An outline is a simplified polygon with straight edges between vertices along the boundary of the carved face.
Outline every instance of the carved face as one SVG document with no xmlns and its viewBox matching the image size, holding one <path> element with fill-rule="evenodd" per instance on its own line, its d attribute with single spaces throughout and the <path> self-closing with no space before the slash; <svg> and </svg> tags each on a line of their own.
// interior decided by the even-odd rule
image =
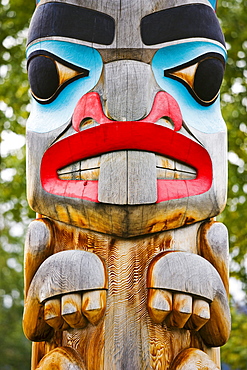
<svg viewBox="0 0 247 370">
<path fill-rule="evenodd" d="M 226 193 L 226 128 L 220 112 L 219 91 L 223 76 L 226 53 L 220 27 L 211 4 L 206 0 L 177 1 L 173 0 L 133 2 L 126 0 L 100 1 L 82 0 L 44 1 L 39 2 L 32 20 L 29 33 L 27 53 L 29 78 L 33 97 L 32 111 L 27 124 L 28 164 L 28 194 L 30 205 L 35 211 L 60 221 L 96 231 L 125 236 L 133 236 L 175 228 L 217 215 L 224 208 Z"/>
</svg>

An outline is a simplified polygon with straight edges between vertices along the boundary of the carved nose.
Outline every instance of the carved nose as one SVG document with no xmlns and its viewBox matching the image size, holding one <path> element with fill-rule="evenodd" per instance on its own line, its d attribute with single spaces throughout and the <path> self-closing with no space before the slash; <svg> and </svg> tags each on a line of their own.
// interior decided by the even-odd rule
<svg viewBox="0 0 247 370">
<path fill-rule="evenodd" d="M 105 93 L 104 95 L 105 105 L 104 109 L 107 116 L 113 120 L 122 121 L 135 121 L 143 118 L 148 114 L 151 109 L 154 96 L 157 91 L 154 87 L 155 85 L 150 65 L 141 62 L 130 60 L 126 60 L 122 61 L 120 60 L 105 65 L 104 77 Z"/>
</svg>

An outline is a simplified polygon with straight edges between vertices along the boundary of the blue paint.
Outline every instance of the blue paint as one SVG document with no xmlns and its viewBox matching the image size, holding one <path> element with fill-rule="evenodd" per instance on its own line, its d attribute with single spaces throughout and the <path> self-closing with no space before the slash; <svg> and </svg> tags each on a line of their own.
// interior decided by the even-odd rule
<svg viewBox="0 0 247 370">
<path fill-rule="evenodd" d="M 210 3 L 215 10 L 217 6 L 217 0 L 209 0 Z"/>
<path fill-rule="evenodd" d="M 222 45 L 204 41 L 192 41 L 190 42 L 185 42 L 180 44 L 176 44 L 164 47 L 158 50 L 154 56 L 152 64 L 159 68 L 163 68 L 163 70 L 172 68 L 181 65 L 190 61 L 206 53 L 212 52 L 221 54 L 226 60 L 226 51 Z"/>
<path fill-rule="evenodd" d="M 57 128 L 68 122 L 72 115 L 78 101 L 83 95 L 91 90 L 97 83 L 102 72 L 103 64 L 101 57 L 98 51 L 92 48 L 82 45 L 61 41 L 48 40 L 39 42 L 31 46 L 27 50 L 27 57 L 33 52 L 39 50 L 44 50 L 54 54 L 66 61 L 82 68 L 89 70 L 89 76 L 76 80 L 67 85 L 59 94 L 55 100 L 48 104 L 42 105 L 32 98 L 32 110 L 29 118 L 27 122 L 27 129 L 33 131 L 41 133 L 48 132 Z"/>
<path fill-rule="evenodd" d="M 226 59 L 226 52 L 224 48 L 220 46 L 209 42 L 200 41 L 193 41 L 180 44 L 171 45 L 158 50 L 154 56 L 152 63 L 152 68 L 157 82 L 162 89 L 167 92 L 175 98 L 179 105 L 181 110 L 183 119 L 187 124 L 204 133 L 214 133 L 225 130 L 225 123 L 221 115 L 220 104 L 219 96 L 212 105 L 206 107 L 199 104 L 190 94 L 184 85 L 179 82 L 168 77 L 164 76 L 164 70 L 176 67 L 196 58 L 206 53 L 213 52 L 219 53 Z"/>
</svg>

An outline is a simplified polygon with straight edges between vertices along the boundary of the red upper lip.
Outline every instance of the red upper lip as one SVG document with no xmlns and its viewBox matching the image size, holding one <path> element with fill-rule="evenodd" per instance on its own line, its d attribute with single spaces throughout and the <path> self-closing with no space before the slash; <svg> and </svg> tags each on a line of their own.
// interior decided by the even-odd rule
<svg viewBox="0 0 247 370">
<path fill-rule="evenodd" d="M 80 132 L 55 143 L 44 154 L 41 165 L 41 180 L 43 188 L 48 192 L 58 195 L 85 199 L 97 202 L 97 181 L 60 180 L 57 175 L 57 170 L 70 164 L 86 158 L 97 156 L 104 153 L 121 150 L 139 150 L 152 152 L 175 159 L 193 167 L 197 170 L 197 177 L 193 180 L 158 180 L 158 202 L 205 193 L 212 186 L 212 164 L 209 154 L 202 146 L 177 132 L 154 123 L 164 115 L 172 118 L 176 130 L 180 129 L 182 122 L 180 110 L 173 102 L 168 99 L 168 112 L 160 109 L 158 104 L 145 119 L 140 121 L 112 121 L 106 118 L 99 108 L 97 93 L 89 93 L 84 96 L 82 109 L 75 109 L 73 120 L 73 126 L 77 131 L 82 119 L 88 117 L 94 118 L 100 125 Z M 164 101 L 162 93 L 157 93 L 153 108 L 160 98 Z M 89 114 L 93 105 L 85 104 L 87 98 L 88 103 L 91 99 L 94 105 L 93 114 Z"/>
<path fill-rule="evenodd" d="M 161 91 L 156 94 L 153 105 L 151 111 L 147 117 L 137 122 L 150 122 L 154 123 L 158 121 L 161 117 L 169 117 L 173 121 L 174 125 L 174 130 L 177 131 L 181 129 L 182 125 L 182 117 L 179 106 L 176 101 L 172 96 L 165 92 Z M 99 95 L 96 91 L 85 95 L 79 100 L 76 107 L 73 115 L 72 122 L 74 129 L 79 132 L 80 125 L 81 121 L 85 118 L 93 118 L 99 124 L 111 123 L 115 122 L 106 117 L 103 111 Z"/>
</svg>

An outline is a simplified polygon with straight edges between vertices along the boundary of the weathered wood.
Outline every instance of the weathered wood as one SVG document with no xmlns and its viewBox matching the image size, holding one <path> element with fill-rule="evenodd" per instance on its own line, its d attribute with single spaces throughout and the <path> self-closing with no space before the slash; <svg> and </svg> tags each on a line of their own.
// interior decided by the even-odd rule
<svg viewBox="0 0 247 370">
<path fill-rule="evenodd" d="M 111 119 L 119 121 L 137 121 L 148 115 L 153 101 L 152 95 L 155 91 L 147 79 L 150 74 L 150 65 L 135 61 L 125 60 L 119 60 L 113 63 L 106 64 L 105 69 L 105 98 L 107 101 L 107 111 L 111 118 Z M 149 87 L 147 90 L 147 84 Z"/>
<path fill-rule="evenodd" d="M 54 365 L 61 370 L 86 370 L 86 368 L 81 358 L 78 354 L 77 351 L 71 348 L 65 348 L 61 347 L 53 350 L 46 356 L 43 357 L 43 358 L 36 369 L 39 370 L 48 370 L 54 368 Z"/>
<path fill-rule="evenodd" d="M 205 355 L 205 353 L 197 349 L 192 348 L 184 350 L 180 353 L 172 364 L 170 369 L 173 370 L 190 370 L 192 366 L 193 367 L 198 370 L 202 369 L 219 370 L 219 367 Z"/>
<path fill-rule="evenodd" d="M 188 293 L 192 296 L 199 297 L 210 302 L 211 320 L 202 327 L 200 333 L 206 344 L 210 346 L 220 346 L 227 341 L 230 333 L 230 313 L 227 299 L 227 295 L 221 279 L 217 271 L 213 266 L 200 256 L 183 252 L 165 252 L 154 259 L 150 265 L 147 278 L 147 287 L 152 288 L 164 289 L 177 292 Z M 175 294 L 173 300 L 173 314 L 168 325 L 182 328 L 190 317 L 192 313 L 192 304 L 191 297 L 179 294 Z"/>
<path fill-rule="evenodd" d="M 68 323 L 69 327 L 74 328 L 82 328 L 86 326 L 87 325 L 87 321 L 84 316 L 83 316 L 81 307 L 82 305 L 82 297 L 80 293 L 70 293 L 72 294 L 67 294 L 62 296 L 61 299 L 61 314 L 64 320 Z"/>
<path fill-rule="evenodd" d="M 97 325 L 100 320 L 102 317 L 105 311 L 106 305 L 106 292 L 105 290 L 99 291 L 100 290 L 96 291 L 90 291 L 83 294 L 82 299 L 82 311 L 84 315 L 93 325 Z"/>
<path fill-rule="evenodd" d="M 229 282 L 228 278 L 229 274 L 228 267 L 228 253 L 229 247 L 228 234 L 227 229 L 223 223 L 217 222 L 211 221 L 213 222 L 203 224 L 200 229 L 199 234 L 200 241 L 199 246 L 200 250 L 199 253 L 210 262 L 215 266 L 221 277 L 225 287 L 228 294 L 229 290 Z"/>
<path fill-rule="evenodd" d="M 182 328 L 184 327 L 191 316 L 192 312 L 192 296 L 179 293 L 180 294 L 174 294 L 173 299 L 173 311 L 170 317 L 169 318 L 169 324 L 167 325 L 175 327 Z"/>
<path fill-rule="evenodd" d="M 155 289 L 150 288 L 148 291 L 148 301 L 147 305 L 149 312 L 149 314 L 152 319 L 155 323 L 160 323 L 164 321 L 166 317 L 172 310 L 172 293 L 165 290 Z"/>
<path fill-rule="evenodd" d="M 155 157 L 154 153 L 141 152 L 133 151 L 128 151 L 128 204 L 132 205 L 149 204 L 155 203 L 157 200 L 157 180 L 155 164 Z"/>
<path fill-rule="evenodd" d="M 201 299 L 194 299 L 193 306 L 193 313 L 191 317 L 191 328 L 196 330 L 200 330 L 210 318 L 210 308 L 209 303 Z"/>
<path fill-rule="evenodd" d="M 61 330 L 65 330 L 69 328 L 69 325 L 66 323 L 61 315 L 61 309 L 60 298 L 53 298 L 55 299 L 50 299 L 46 302 L 44 304 L 44 319 L 47 324 L 56 330 L 61 331 Z"/>
<path fill-rule="evenodd" d="M 98 198 L 100 202 L 113 204 L 127 204 L 127 199 L 128 195 L 127 190 L 127 151 L 119 151 L 105 154 L 101 156 L 101 160 L 99 180 L 98 194 Z"/>
<path fill-rule="evenodd" d="M 27 233 L 25 245 L 25 257 L 24 261 L 25 277 L 25 296 L 26 296 L 32 279 L 37 269 L 42 262 L 53 253 L 54 247 L 54 237 L 51 222 L 47 219 L 39 219 L 32 222 L 29 227 Z"/>
</svg>

